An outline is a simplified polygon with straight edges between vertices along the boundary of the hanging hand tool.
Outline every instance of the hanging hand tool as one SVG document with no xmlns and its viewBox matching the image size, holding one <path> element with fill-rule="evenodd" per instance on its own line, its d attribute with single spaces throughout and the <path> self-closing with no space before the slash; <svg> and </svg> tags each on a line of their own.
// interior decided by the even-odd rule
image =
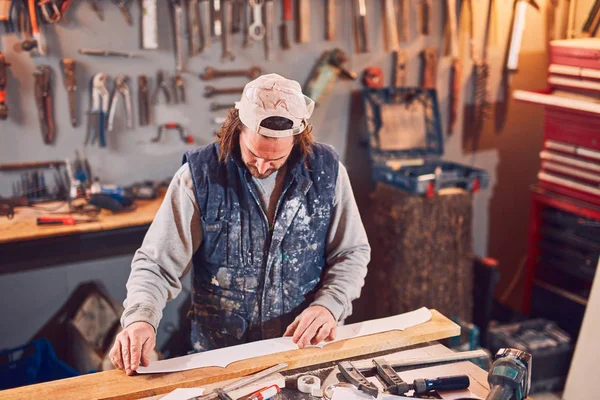
<svg viewBox="0 0 600 400">
<path fill-rule="evenodd" d="M 336 36 L 336 31 L 335 27 L 336 21 L 335 15 L 336 13 L 335 0 L 325 0 L 326 3 L 325 8 L 325 22 L 326 26 L 325 35 L 325 40 L 330 41 L 335 40 Z"/>
<path fill-rule="evenodd" d="M 422 0 L 421 7 L 421 33 L 425 36 L 429 36 L 431 33 L 433 11 L 432 0 Z"/>
<path fill-rule="evenodd" d="M 262 10 L 265 0 L 249 0 L 250 7 L 252 8 L 252 24 L 250 25 L 248 33 L 250 38 L 255 41 L 259 41 L 262 40 L 265 34 L 265 27 L 262 21 Z"/>
<path fill-rule="evenodd" d="M 80 54 L 92 56 L 112 57 L 131 58 L 141 58 L 140 54 L 114 51 L 107 50 L 101 49 L 91 49 L 83 48 L 78 51 Z"/>
<path fill-rule="evenodd" d="M 192 57 L 201 52 L 200 39 L 199 12 L 199 5 L 198 0 L 188 0 L 187 6 L 188 26 L 188 34 L 189 56 Z"/>
<path fill-rule="evenodd" d="M 448 134 L 452 134 L 457 120 L 458 110 L 460 99 L 460 94 L 462 86 L 462 75 L 463 67 L 461 59 L 459 55 L 458 22 L 456 11 L 456 0 L 446 0 L 446 10 L 448 19 L 447 23 L 449 28 L 450 40 L 450 53 L 452 60 L 452 65 L 450 77 L 449 113 L 450 117 L 448 130 Z"/>
<path fill-rule="evenodd" d="M 394 54 L 393 82 L 393 86 L 397 88 L 406 86 L 406 73 L 407 55 L 407 51 L 395 51 Z"/>
<path fill-rule="evenodd" d="M 157 0 L 142 0 L 141 5 L 141 13 L 142 17 L 141 26 L 141 34 L 142 44 L 141 48 L 147 50 L 159 49 L 158 38 L 157 6 Z"/>
<path fill-rule="evenodd" d="M 251 22 L 251 12 L 252 14 L 251 7 L 248 0 L 244 0 L 242 3 L 242 29 L 241 27 L 243 38 L 243 42 L 242 44 L 245 49 L 251 44 L 249 33 Z"/>
<path fill-rule="evenodd" d="M 39 2 L 38 5 L 40 9 L 41 14 L 46 23 L 50 24 L 54 24 L 60 21 L 62 17 L 62 13 L 56 2 L 50 0 L 46 2 Z"/>
<path fill-rule="evenodd" d="M 318 61 L 304 88 L 304 93 L 318 104 L 322 96 L 326 93 L 330 86 L 334 84 L 340 75 L 349 79 L 357 79 L 357 74 L 344 68 L 343 64 L 348 61 L 348 56 L 340 49 L 332 49 L 334 50 L 324 52 Z"/>
<path fill-rule="evenodd" d="M 210 104 L 210 110 L 213 111 L 226 110 L 230 109 L 235 108 L 235 104 L 222 104 L 214 102 Z"/>
<path fill-rule="evenodd" d="M 177 130 L 182 141 L 187 144 L 193 144 L 195 140 L 193 136 L 189 135 L 186 135 L 185 130 L 181 124 L 177 123 L 166 123 L 159 126 L 157 136 L 152 139 L 152 142 L 156 143 L 160 141 L 162 135 L 165 130 Z"/>
<path fill-rule="evenodd" d="M 78 219 L 71 215 L 67 216 L 43 216 L 37 218 L 37 226 L 48 225 L 74 225 L 84 223 L 98 222 L 99 220 L 98 218 L 94 218 Z"/>
<path fill-rule="evenodd" d="M 233 9 L 232 14 L 233 14 L 232 21 L 232 33 L 240 33 L 242 25 L 242 18 L 244 6 L 245 1 L 233 0 L 232 9 Z"/>
<path fill-rule="evenodd" d="M 119 75 L 115 80 L 115 87 L 111 98 L 108 119 L 108 131 L 112 133 L 114 125 L 114 119 L 119 99 L 119 93 L 123 98 L 125 105 L 127 120 L 127 129 L 133 129 L 133 124 L 134 126 L 132 104 L 129 85 L 127 84 L 128 77 L 124 75 Z"/>
<path fill-rule="evenodd" d="M 515 0 L 513 18 L 512 31 L 509 43 L 507 56 L 506 69 L 509 73 L 517 72 L 519 55 L 523 35 L 525 28 L 526 16 L 528 5 L 530 4 L 538 11 L 539 7 L 535 0 Z"/>
<path fill-rule="evenodd" d="M 423 68 L 422 83 L 421 87 L 425 89 L 436 89 L 437 67 L 437 52 L 435 48 L 426 48 L 423 53 Z"/>
<path fill-rule="evenodd" d="M 87 137 L 86 135 L 85 145 L 90 144 L 95 144 L 96 140 L 99 140 L 100 147 L 106 147 L 106 119 L 109 106 L 109 94 L 105 85 L 107 77 L 106 73 L 99 73 L 94 76 L 92 82 L 92 92 L 90 118 Z"/>
<path fill-rule="evenodd" d="M 96 2 L 96 0 L 88 0 L 88 2 L 91 8 L 94 12 L 99 20 L 104 21 L 104 16 L 102 10 L 101 10 Z"/>
<path fill-rule="evenodd" d="M 175 58 L 176 62 L 175 69 L 178 73 L 183 71 L 184 56 L 183 53 L 183 38 L 184 34 L 183 29 L 183 8 L 181 0 L 170 0 L 171 8 L 171 12 L 172 26 L 174 38 L 174 46 Z"/>
<path fill-rule="evenodd" d="M 366 88 L 379 89 L 383 88 L 384 81 L 383 76 L 383 72 L 380 67 L 372 66 L 373 67 L 368 67 L 364 70 L 362 79 L 362 83 Z"/>
<path fill-rule="evenodd" d="M 44 143 L 48 145 L 53 143 L 55 138 L 55 127 L 53 117 L 53 107 L 51 95 L 51 77 L 52 71 L 49 66 L 41 65 L 36 68 L 36 72 L 34 73 L 35 81 L 35 86 L 34 84 L 36 104 L 38 109 L 41 131 Z"/>
<path fill-rule="evenodd" d="M 216 88 L 212 86 L 206 86 L 204 92 L 204 98 L 208 98 L 219 95 L 238 94 L 242 94 L 244 89 L 243 87 L 229 88 Z"/>
<path fill-rule="evenodd" d="M 274 0 L 266 0 L 264 9 L 265 11 L 265 35 L 264 40 L 265 60 L 272 60 L 272 51 L 274 48 Z"/>
<path fill-rule="evenodd" d="M 233 61 L 235 57 L 232 50 L 232 21 L 233 15 L 232 0 L 221 0 L 221 13 L 222 33 L 221 39 L 222 45 L 222 61 Z"/>
<path fill-rule="evenodd" d="M 29 25 L 28 14 L 25 3 L 21 1 L 17 1 L 11 0 L 10 5 L 8 12 L 8 22 L 9 26 L 8 33 L 24 33 L 29 30 L 28 25 Z"/>
<path fill-rule="evenodd" d="M 133 22 L 129 11 L 129 5 L 130 1 L 128 0 L 113 0 L 113 3 L 116 4 L 128 25 L 133 26 Z"/>
<path fill-rule="evenodd" d="M 150 99 L 148 83 L 148 78 L 144 75 L 140 75 L 138 78 L 138 100 L 139 122 L 139 126 L 146 126 L 150 124 Z"/>
<path fill-rule="evenodd" d="M 588 17 L 582 29 L 583 36 L 588 37 L 595 37 L 599 26 L 600 26 L 600 0 L 596 0 L 591 9 L 588 15 Z M 550 8 L 556 9 L 556 5 L 549 5 L 549 9 Z"/>
<path fill-rule="evenodd" d="M 212 0 L 212 35 L 218 39 L 222 34 L 222 30 L 221 7 L 221 0 Z"/>
<path fill-rule="evenodd" d="M 392 51 L 397 50 L 399 45 L 397 23 L 395 5 L 395 0 L 385 0 L 382 4 L 383 8 L 384 22 L 384 39 L 387 51 Z"/>
<path fill-rule="evenodd" d="M 72 127 L 77 127 L 77 118 L 75 102 L 75 95 L 77 90 L 76 75 L 76 64 L 74 60 L 69 58 L 66 58 L 61 61 L 63 71 L 64 83 L 67 90 L 68 96 L 69 109 Z"/>
<path fill-rule="evenodd" d="M 306 43 L 310 42 L 310 22 L 311 16 L 309 0 L 298 0 L 297 5 L 298 10 L 297 21 L 297 43 Z"/>
<path fill-rule="evenodd" d="M 155 89 L 152 96 L 152 104 L 154 105 L 158 104 L 158 98 L 161 91 L 163 92 L 165 99 L 166 104 L 170 104 L 171 100 L 171 97 L 168 85 L 163 71 L 158 71 L 157 76 L 156 88 Z"/>
<path fill-rule="evenodd" d="M 173 78 L 173 92 L 174 102 L 175 104 L 184 103 L 186 102 L 186 95 L 184 83 L 182 76 L 178 74 L 176 74 Z"/>
<path fill-rule="evenodd" d="M 369 51 L 368 39 L 367 32 L 367 23 L 366 19 L 367 11 L 366 7 L 365 0 L 354 0 L 354 8 L 355 16 L 354 21 L 355 29 L 356 51 L 358 53 L 365 53 Z"/>
<path fill-rule="evenodd" d="M 45 36 L 43 34 L 39 25 L 36 10 L 36 0 L 28 0 L 29 19 L 31 26 L 31 31 L 33 39 L 37 45 L 36 45 L 34 50 L 34 55 L 47 55 L 47 48 Z"/>
<path fill-rule="evenodd" d="M 200 75 L 200 79 L 205 80 L 211 80 L 219 78 L 234 77 L 246 77 L 249 79 L 253 80 L 260 76 L 263 72 L 261 68 L 255 66 L 245 70 L 220 70 L 210 67 L 206 67 L 205 72 Z"/>
<path fill-rule="evenodd" d="M 0 51 L 0 120 L 6 120 L 8 117 L 8 107 L 6 104 L 6 89 L 8 81 L 8 68 L 10 65 L 6 60 L 4 54 Z"/>
<path fill-rule="evenodd" d="M 292 20 L 292 0 L 283 0 L 282 7 L 283 16 L 282 18 L 282 22 L 279 28 L 280 38 L 280 45 L 282 49 L 291 49 L 290 40 L 290 36 Z"/>
<path fill-rule="evenodd" d="M 490 95 L 488 87 L 490 65 L 488 58 L 488 43 L 490 34 L 492 11 L 494 0 L 488 0 L 485 31 L 483 43 L 482 59 L 475 57 L 473 61 L 473 86 L 474 108 L 473 115 L 474 119 L 473 124 L 475 128 L 475 132 L 479 132 L 483 124 L 484 119 L 488 116 L 489 111 L 491 107 Z"/>
<path fill-rule="evenodd" d="M 400 40 L 404 42 L 408 42 L 410 38 L 410 0 L 399 0 L 400 2 L 399 13 L 400 15 L 397 20 L 402 22 L 398 28 L 399 32 Z"/>
<path fill-rule="evenodd" d="M 211 29 L 211 5 L 209 0 L 199 0 L 200 21 L 200 25 L 202 42 L 202 51 L 210 50 L 211 44 L 211 36 L 212 38 Z"/>
</svg>

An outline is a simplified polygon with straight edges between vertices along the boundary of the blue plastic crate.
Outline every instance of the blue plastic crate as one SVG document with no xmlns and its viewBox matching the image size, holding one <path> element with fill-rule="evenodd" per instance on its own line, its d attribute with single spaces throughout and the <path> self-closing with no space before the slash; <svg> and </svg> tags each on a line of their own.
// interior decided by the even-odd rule
<svg viewBox="0 0 600 400">
<path fill-rule="evenodd" d="M 40 339 L 21 347 L 0 352 L 0 390 L 8 389 L 38 383 L 77 376 L 80 374 L 57 357 L 51 344 L 47 339 Z"/>
</svg>

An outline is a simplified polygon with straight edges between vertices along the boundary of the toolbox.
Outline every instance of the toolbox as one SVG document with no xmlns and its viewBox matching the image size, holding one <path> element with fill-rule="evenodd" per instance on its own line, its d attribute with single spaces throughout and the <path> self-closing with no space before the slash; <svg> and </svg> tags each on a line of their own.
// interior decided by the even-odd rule
<svg viewBox="0 0 600 400">
<path fill-rule="evenodd" d="M 443 189 L 458 188 L 473 192 L 488 186 L 489 178 L 487 171 L 456 163 L 439 160 L 444 153 L 442 125 L 436 93 L 435 89 L 386 87 L 381 89 L 364 89 L 363 98 L 373 175 L 375 181 L 387 183 L 413 194 L 431 197 Z"/>
<path fill-rule="evenodd" d="M 583 38 L 581 39 L 555 40 L 550 42 L 549 57 L 549 64 L 568 66 L 600 70 L 600 39 L 592 38 Z"/>
</svg>

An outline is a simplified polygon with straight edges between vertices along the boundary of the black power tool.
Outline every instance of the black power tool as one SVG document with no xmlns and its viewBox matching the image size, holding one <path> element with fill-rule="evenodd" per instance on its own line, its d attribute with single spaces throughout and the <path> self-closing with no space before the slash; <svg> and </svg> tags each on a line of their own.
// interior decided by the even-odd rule
<svg viewBox="0 0 600 400">
<path fill-rule="evenodd" d="M 520 350 L 504 348 L 499 350 L 496 355 L 495 360 L 490 369 L 488 380 L 490 387 L 490 392 L 485 400 L 524 400 L 528 396 L 531 385 L 531 376 L 532 358 L 531 354 Z"/>
</svg>

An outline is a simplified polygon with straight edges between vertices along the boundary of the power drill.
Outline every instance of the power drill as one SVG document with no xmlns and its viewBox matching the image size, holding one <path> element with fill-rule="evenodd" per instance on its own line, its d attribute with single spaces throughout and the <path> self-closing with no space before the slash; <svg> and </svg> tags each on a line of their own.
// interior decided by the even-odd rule
<svg viewBox="0 0 600 400">
<path fill-rule="evenodd" d="M 532 358 L 531 354 L 520 350 L 504 348 L 498 351 L 496 355 L 495 360 L 490 369 L 488 380 L 491 390 L 485 400 L 523 400 L 528 396 L 531 385 L 531 376 Z"/>
</svg>

